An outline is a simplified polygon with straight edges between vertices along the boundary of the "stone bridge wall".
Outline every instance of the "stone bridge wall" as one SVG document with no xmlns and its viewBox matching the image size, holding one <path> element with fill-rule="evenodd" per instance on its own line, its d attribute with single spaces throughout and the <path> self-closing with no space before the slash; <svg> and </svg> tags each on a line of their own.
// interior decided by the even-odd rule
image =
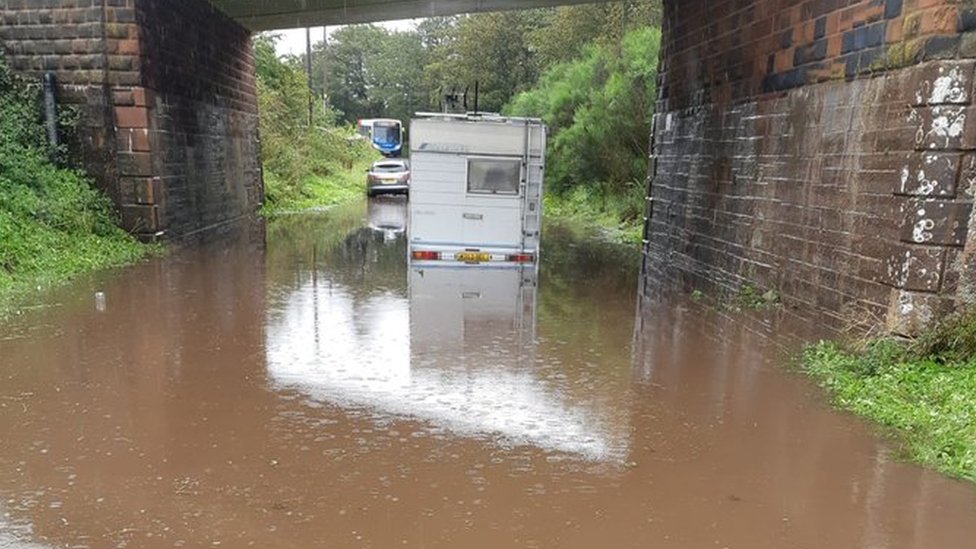
<svg viewBox="0 0 976 549">
<path fill-rule="evenodd" d="M 886 322 L 891 331 L 912 332 L 922 323 L 974 295 L 976 239 L 968 239 L 976 171 L 976 107 L 972 107 L 976 37 L 976 12 L 957 2 L 943 0 L 666 0 L 660 99 L 654 125 L 645 257 L 648 268 L 646 292 L 676 280 L 685 288 L 732 294 L 747 286 L 778 291 L 787 307 L 802 316 L 823 318 L 832 328 L 843 329 L 852 322 Z"/>
<path fill-rule="evenodd" d="M 148 239 L 165 234 L 180 238 L 253 212 L 263 200 L 259 150 L 257 103 L 250 33 L 202 0 L 0 0 L 0 43 L 15 70 L 32 78 L 52 70 L 58 75 L 62 100 L 80 107 L 82 146 L 88 170 L 119 207 L 124 226 Z"/>
</svg>

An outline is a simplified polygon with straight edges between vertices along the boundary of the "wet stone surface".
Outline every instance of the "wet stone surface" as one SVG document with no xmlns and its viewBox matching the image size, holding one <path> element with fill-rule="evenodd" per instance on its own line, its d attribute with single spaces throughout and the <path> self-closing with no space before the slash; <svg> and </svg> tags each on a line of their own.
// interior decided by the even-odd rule
<svg viewBox="0 0 976 549">
<path fill-rule="evenodd" d="M 642 305 L 635 321 L 637 277 L 634 255 L 553 227 L 547 231 L 541 271 L 410 269 L 405 260 L 404 203 L 393 198 L 316 217 L 291 218 L 229 234 L 161 260 L 75 282 L 0 326 L 0 548 L 109 547 L 209 547 L 680 548 L 971 547 L 976 535 L 976 489 L 890 458 L 890 447 L 861 422 L 830 410 L 809 381 L 784 369 L 785 351 L 743 323 L 688 304 Z"/>
</svg>

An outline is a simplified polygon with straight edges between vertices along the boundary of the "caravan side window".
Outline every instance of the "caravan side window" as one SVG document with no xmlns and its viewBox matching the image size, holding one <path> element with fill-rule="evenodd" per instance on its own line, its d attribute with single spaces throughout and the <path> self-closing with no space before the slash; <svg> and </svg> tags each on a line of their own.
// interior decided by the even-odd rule
<svg viewBox="0 0 976 549">
<path fill-rule="evenodd" d="M 518 195 L 519 190 L 521 171 L 521 160 L 517 159 L 493 158 L 468 158 L 467 189 L 469 193 Z"/>
</svg>

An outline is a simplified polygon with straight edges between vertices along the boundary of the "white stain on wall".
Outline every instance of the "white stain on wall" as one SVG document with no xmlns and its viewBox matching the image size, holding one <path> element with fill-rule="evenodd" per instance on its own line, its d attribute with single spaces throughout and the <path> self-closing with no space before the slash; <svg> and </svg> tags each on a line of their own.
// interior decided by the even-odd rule
<svg viewBox="0 0 976 549">
<path fill-rule="evenodd" d="M 966 86 L 962 71 L 958 67 L 954 67 L 950 70 L 946 71 L 945 66 L 940 69 L 940 76 L 935 79 L 931 86 L 931 93 L 928 99 L 929 104 L 950 103 L 957 103 L 966 101 Z"/>
</svg>

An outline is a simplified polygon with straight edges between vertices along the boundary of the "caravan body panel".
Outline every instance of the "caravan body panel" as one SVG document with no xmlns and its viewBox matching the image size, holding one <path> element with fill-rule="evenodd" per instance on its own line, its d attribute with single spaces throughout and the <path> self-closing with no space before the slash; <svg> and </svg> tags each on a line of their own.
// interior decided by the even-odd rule
<svg viewBox="0 0 976 549">
<path fill-rule="evenodd" d="M 495 252 L 499 258 L 522 253 L 538 257 L 541 229 L 542 186 L 546 140 L 546 127 L 538 120 L 495 117 L 445 117 L 414 119 L 411 126 L 414 146 L 411 154 L 412 176 L 410 215 L 410 243 L 412 249 L 438 249 L 445 260 L 453 258 L 452 252 L 475 249 Z"/>
</svg>

